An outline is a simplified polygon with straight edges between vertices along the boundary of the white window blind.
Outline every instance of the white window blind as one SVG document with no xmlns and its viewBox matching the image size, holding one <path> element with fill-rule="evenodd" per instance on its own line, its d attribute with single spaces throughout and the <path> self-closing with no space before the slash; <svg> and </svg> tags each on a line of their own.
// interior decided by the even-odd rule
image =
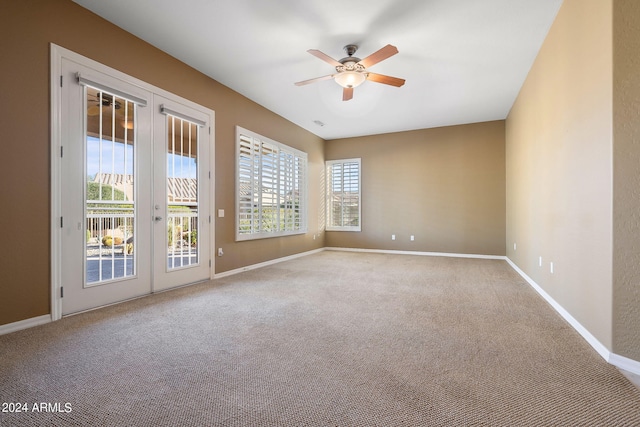
<svg viewBox="0 0 640 427">
<path fill-rule="evenodd" d="M 306 211 L 307 197 L 306 183 L 307 169 L 307 154 L 237 126 L 237 175 L 236 198 L 236 240 L 244 240 L 305 233 L 307 229 Z"/>
<path fill-rule="evenodd" d="M 327 231 L 361 231 L 361 158 L 354 159 L 326 161 L 327 190 Z"/>
</svg>

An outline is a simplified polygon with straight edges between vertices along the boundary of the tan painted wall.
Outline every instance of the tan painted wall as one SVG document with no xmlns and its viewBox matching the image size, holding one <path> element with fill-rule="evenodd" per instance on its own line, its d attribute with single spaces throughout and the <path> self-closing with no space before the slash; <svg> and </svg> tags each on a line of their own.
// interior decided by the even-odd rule
<svg viewBox="0 0 640 427">
<path fill-rule="evenodd" d="M 216 273 L 325 246 L 322 213 L 321 177 L 326 150 L 327 159 L 363 157 L 363 231 L 359 233 L 326 233 L 326 246 L 507 255 L 612 351 L 640 361 L 640 253 L 637 249 L 640 176 L 638 81 L 639 4 L 634 0 L 566 0 L 510 115 L 505 121 L 325 142 L 67 0 L 0 1 L 0 54 L 6 66 L 0 69 L 0 134 L 3 145 L 0 194 L 5 202 L 0 218 L 5 243 L 0 246 L 0 325 L 49 313 L 50 296 L 49 205 L 49 42 L 58 44 L 216 111 L 216 209 L 226 209 L 226 218 L 216 218 L 216 247 L 223 247 L 226 256 L 216 259 Z M 234 243 L 234 146 L 235 124 L 308 152 L 310 163 L 309 231 L 307 235 Z M 549 261 L 554 261 L 555 273 L 549 274 Z M 543 267 L 538 267 L 538 257 L 543 256 Z M 416 196 L 409 203 L 406 194 Z"/>
<path fill-rule="evenodd" d="M 322 247 L 323 235 L 313 241 L 313 235 L 319 228 L 317 215 L 309 215 L 310 232 L 305 235 L 239 243 L 234 243 L 235 126 L 238 125 L 309 153 L 310 169 L 310 212 L 317 212 L 320 201 L 320 177 L 324 160 L 322 140 L 183 64 L 68 0 L 22 0 L 0 2 L 0 55 L 5 66 L 0 68 L 0 132 L 3 148 L 0 172 L 1 194 L 4 205 L 0 217 L 3 242 L 0 246 L 0 325 L 50 313 L 50 210 L 49 68 L 49 44 L 54 43 L 205 106 L 216 111 L 216 165 L 216 208 L 225 209 L 225 218 L 216 219 L 216 247 L 223 247 L 225 255 L 216 259 L 216 273 Z"/>
<path fill-rule="evenodd" d="M 474 254 L 505 255 L 505 192 L 504 121 L 491 122 L 328 141 L 324 150 L 327 160 L 362 157 L 362 232 L 326 232 L 326 246 L 357 248 Z M 391 240 L 391 234 L 396 234 L 396 241 Z M 409 241 L 413 233 L 415 241 Z"/>
<path fill-rule="evenodd" d="M 507 237 L 507 256 L 608 348 L 612 347 L 612 103 L 612 0 L 565 0 L 521 91 L 506 121 Z M 554 263 L 554 273 L 550 274 L 550 262 Z M 543 265 L 539 267 L 539 257 L 542 257 Z"/>
<path fill-rule="evenodd" d="M 613 227 L 613 349 L 615 353 L 640 362 L 640 169 L 640 3 L 636 0 L 614 0 L 613 17 L 613 115 L 614 191 L 613 206 L 614 210 Z"/>
</svg>

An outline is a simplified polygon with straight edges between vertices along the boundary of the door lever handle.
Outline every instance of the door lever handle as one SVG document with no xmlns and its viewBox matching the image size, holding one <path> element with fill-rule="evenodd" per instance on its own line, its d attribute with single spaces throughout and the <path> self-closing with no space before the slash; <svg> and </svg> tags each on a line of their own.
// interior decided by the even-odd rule
<svg viewBox="0 0 640 427">
<path fill-rule="evenodd" d="M 155 216 L 154 219 L 157 223 L 158 222 L 162 220 L 162 217 L 160 216 Z"/>
</svg>

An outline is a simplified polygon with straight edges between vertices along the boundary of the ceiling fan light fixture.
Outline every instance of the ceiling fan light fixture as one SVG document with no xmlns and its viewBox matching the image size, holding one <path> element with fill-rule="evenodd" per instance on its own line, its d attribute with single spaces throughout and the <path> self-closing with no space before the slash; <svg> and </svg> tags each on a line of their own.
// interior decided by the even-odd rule
<svg viewBox="0 0 640 427">
<path fill-rule="evenodd" d="M 353 71 L 345 71 L 340 73 L 335 76 L 335 80 L 338 84 L 344 88 L 354 88 L 358 86 L 363 83 L 366 79 L 366 74 L 361 72 Z"/>
<path fill-rule="evenodd" d="M 357 45 L 348 45 L 344 48 L 348 56 L 338 61 L 316 49 L 309 49 L 307 52 L 335 67 L 336 73 L 293 83 L 297 86 L 303 86 L 312 83 L 332 79 L 343 88 L 342 93 L 342 101 L 348 101 L 353 99 L 354 88 L 360 85 L 366 80 L 370 80 L 374 82 L 399 87 L 405 84 L 405 80 L 398 78 L 370 72 L 368 71 L 368 67 L 376 64 L 398 53 L 398 49 L 394 46 L 389 44 L 363 59 L 358 58 L 353 56 L 357 49 Z"/>
</svg>

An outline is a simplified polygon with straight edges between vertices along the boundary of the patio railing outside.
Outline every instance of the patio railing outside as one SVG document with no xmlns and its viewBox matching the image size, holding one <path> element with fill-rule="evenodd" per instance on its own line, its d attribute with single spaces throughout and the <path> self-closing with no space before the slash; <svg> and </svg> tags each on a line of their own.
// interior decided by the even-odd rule
<svg viewBox="0 0 640 427">
<path fill-rule="evenodd" d="M 86 217 L 86 281 L 88 285 L 135 275 L 135 263 L 134 248 L 135 244 L 134 221 L 134 204 L 124 202 L 118 206 L 108 206 L 98 203 L 88 203 Z"/>
<path fill-rule="evenodd" d="M 189 266 L 198 263 L 198 211 L 197 206 L 171 205 L 169 207 L 167 230 L 167 267 L 171 269 Z"/>
</svg>

